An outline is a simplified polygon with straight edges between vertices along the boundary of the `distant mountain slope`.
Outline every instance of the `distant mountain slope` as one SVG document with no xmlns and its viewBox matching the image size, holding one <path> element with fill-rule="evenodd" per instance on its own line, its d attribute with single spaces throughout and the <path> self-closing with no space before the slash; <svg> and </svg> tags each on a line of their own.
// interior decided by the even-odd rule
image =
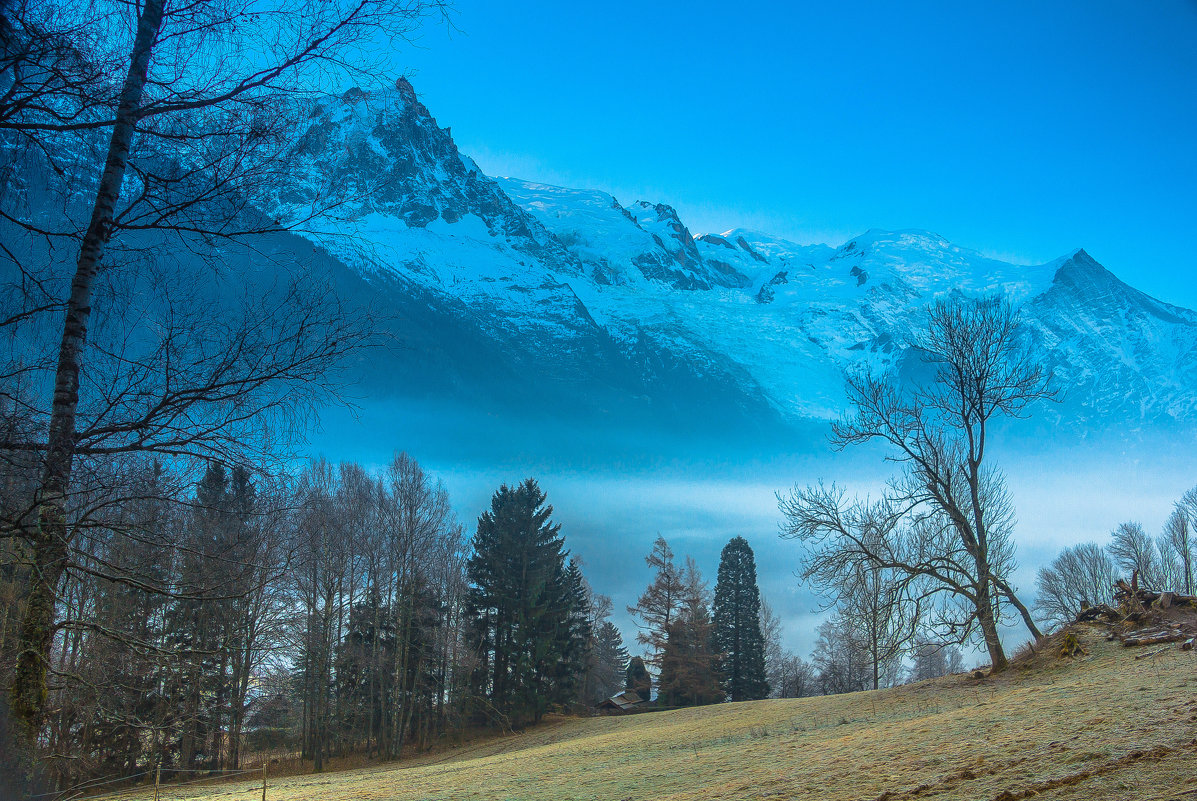
<svg viewBox="0 0 1197 801">
<path fill-rule="evenodd" d="M 585 418 L 598 414 L 617 426 L 634 418 L 770 429 L 784 422 L 833 417 L 843 410 L 842 373 L 850 365 L 864 361 L 879 369 L 901 364 L 922 307 L 947 293 L 1004 294 L 1025 310 L 1027 337 L 1040 348 L 1067 400 L 1051 417 L 1082 427 L 1099 422 L 1137 428 L 1197 421 L 1197 313 L 1163 304 L 1127 286 L 1082 251 L 1045 265 L 1023 266 L 990 259 L 926 231 L 870 231 L 838 247 L 799 244 L 748 229 L 694 236 L 670 205 L 643 201 L 623 205 L 611 195 L 504 178 L 492 179 L 458 151 L 447 128 L 440 127 L 404 80 L 393 91 L 367 94 L 357 90 L 313 104 L 310 127 L 298 140 L 305 167 L 277 194 L 280 215 L 311 202 L 314 186 L 341 185 L 351 199 L 338 221 L 308 235 L 339 259 L 391 309 L 399 339 L 459 357 L 428 361 L 424 348 L 395 349 L 387 372 L 406 376 L 399 392 L 434 396 L 450 387 L 454 397 L 484 404 L 502 397 L 529 413 Z"/>
<path fill-rule="evenodd" d="M 1161 302 L 1125 284 L 1081 249 L 1046 265 L 1022 266 L 988 258 L 927 231 L 869 231 L 838 247 L 795 243 L 771 234 L 743 229 L 695 235 L 671 206 L 652 200 L 620 201 L 608 194 L 488 176 L 457 149 L 449 129 L 438 124 L 407 81 L 390 90 L 302 99 L 305 125 L 295 132 L 296 165 L 290 177 L 246 214 L 302 223 L 295 231 L 238 249 L 235 272 L 270 285 L 281 262 L 291 271 L 309 270 L 316 285 L 330 272 L 343 295 L 371 309 L 383 347 L 349 368 L 355 396 L 380 407 L 411 400 L 444 417 L 444 440 L 470 441 L 457 430 L 465 409 L 501 449 L 509 446 L 513 429 L 580 432 L 601 445 L 618 437 L 640 449 L 656 432 L 667 432 L 671 442 L 719 439 L 784 448 L 844 411 L 843 372 L 856 363 L 883 369 L 911 364 L 910 335 L 927 303 L 948 293 L 1002 293 L 1023 309 L 1026 335 L 1052 372 L 1066 402 L 1037 410 L 1035 419 L 1055 431 L 1116 432 L 1134 437 L 1161 429 L 1191 443 L 1197 431 L 1197 313 Z M 0 164 L 13 179 L 8 189 L 32 219 L 52 228 L 62 222 L 63 198 L 80 192 L 9 142 L 0 142 Z M 10 221 L 0 221 L 4 242 L 65 287 L 71 268 L 52 247 Z M 150 232 L 127 246 L 168 262 L 206 258 L 174 238 Z M 333 213 L 303 222 L 313 206 L 331 207 Z M 43 343 L 14 343 L 41 354 Z M 88 207 L 66 209 L 83 221 Z M 233 258 L 218 248 L 206 257 Z"/>
<path fill-rule="evenodd" d="M 440 128 L 404 80 L 393 91 L 368 94 L 355 90 L 312 103 L 309 128 L 297 137 L 300 164 L 293 186 L 278 189 L 275 215 L 293 218 L 318 200 L 319 187 L 338 186 L 348 199 L 306 235 L 349 268 L 344 280 L 358 298 L 387 312 L 379 323 L 398 343 L 362 380 L 372 395 L 379 389 L 408 396 L 451 399 L 493 413 L 635 422 L 650 425 L 723 418 L 730 427 L 773 427 L 780 421 L 763 395 L 732 375 L 740 370 L 720 354 L 676 347 L 655 330 L 632 326 L 613 329 L 596 321 L 579 294 L 616 281 L 669 281 L 668 286 L 707 288 L 724 277 L 705 275 L 691 237 L 668 208 L 640 209 L 645 228 L 618 212 L 639 240 L 633 268 L 600 264 L 549 230 L 458 151 L 447 129 Z"/>
<path fill-rule="evenodd" d="M 1081 249 L 1056 264 L 1051 286 L 1030 300 L 1024 308 L 1035 340 L 1065 393 L 1093 417 L 1136 428 L 1167 419 L 1192 423 L 1197 417 L 1197 312 L 1163 303 L 1123 283 Z"/>
<path fill-rule="evenodd" d="M 973 295 L 1001 293 L 1023 307 L 1029 337 L 1041 347 L 1067 402 L 1063 416 L 1078 422 L 1109 416 L 1137 426 L 1162 419 L 1185 420 L 1197 415 L 1197 314 L 1153 300 L 1125 285 L 1081 251 L 1045 265 L 1022 266 L 991 259 L 923 231 L 870 231 L 836 248 L 800 245 L 757 232 L 735 229 L 724 234 L 699 236 L 694 242 L 703 262 L 724 274 L 743 277 L 738 292 L 679 293 L 644 277 L 593 293 L 579 292 L 596 318 L 614 331 L 634 326 L 667 332 L 675 342 L 730 357 L 785 415 L 828 417 L 842 410 L 842 370 L 863 359 L 885 368 L 900 358 L 920 308 L 935 298 L 955 291 Z M 518 202 L 590 262 L 616 266 L 621 275 L 632 271 L 627 241 L 637 241 L 638 228 L 611 196 L 504 179 L 499 184 Z M 607 212 L 598 219 L 585 211 L 599 206 Z"/>
<path fill-rule="evenodd" d="M 641 201 L 624 208 L 613 196 L 601 192 L 568 189 L 502 177 L 498 183 L 517 203 L 528 211 L 587 265 L 590 278 L 599 285 L 642 285 L 649 281 L 656 281 L 680 290 L 706 290 L 716 286 L 745 287 L 751 281 L 728 263 L 700 256 L 699 244 L 670 206 Z"/>
</svg>

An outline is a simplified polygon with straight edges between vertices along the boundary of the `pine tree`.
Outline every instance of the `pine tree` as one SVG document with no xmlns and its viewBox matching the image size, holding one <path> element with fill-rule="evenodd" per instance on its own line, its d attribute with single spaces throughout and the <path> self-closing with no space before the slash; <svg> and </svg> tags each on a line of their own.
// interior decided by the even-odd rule
<svg viewBox="0 0 1197 801">
<path fill-rule="evenodd" d="M 618 692 L 624 685 L 626 677 L 625 666 L 628 666 L 628 652 L 624 646 L 620 632 L 611 621 L 603 621 L 594 637 L 594 648 L 592 659 L 594 667 L 593 690 L 588 700 L 593 704 L 597 704 Z M 647 692 L 640 696 L 648 701 Z M 648 678 L 646 669 L 643 678 Z M 642 660 L 639 667 L 644 670 Z"/>
<path fill-rule="evenodd" d="M 583 685 L 591 655 L 593 634 L 590 623 L 589 589 L 576 559 L 571 559 L 564 573 L 563 601 L 566 607 L 565 625 L 553 634 L 558 638 L 555 646 L 560 655 L 556 673 L 556 681 L 550 691 L 554 702 L 569 703 L 576 700 Z"/>
<path fill-rule="evenodd" d="M 219 462 L 210 462 L 197 485 L 193 511 L 187 523 L 179 568 L 179 594 L 166 613 L 167 644 L 180 655 L 172 675 L 167 679 L 167 692 L 171 702 L 178 710 L 178 765 L 186 769 L 196 769 L 201 763 L 217 768 L 221 708 L 227 694 L 224 629 L 229 615 L 227 598 L 205 598 L 209 595 L 220 595 L 226 578 L 219 573 L 228 562 L 228 474 Z"/>
<path fill-rule="evenodd" d="M 650 700 L 651 694 L 652 680 L 643 660 L 640 656 L 634 656 L 628 661 L 625 676 L 625 689 L 636 692 L 644 701 Z"/>
<path fill-rule="evenodd" d="M 474 677 L 475 692 L 488 698 L 487 714 L 499 713 L 503 725 L 512 726 L 539 719 L 551 703 L 568 700 L 571 684 L 564 678 L 561 664 L 574 659 L 576 589 L 566 567 L 560 526 L 551 522 L 552 507 L 545 505 L 546 497 L 534 479 L 527 479 L 514 489 L 504 485 L 492 496 L 491 509 L 480 516 L 467 571 L 470 586 L 466 613 L 474 622 L 479 664 Z"/>
<path fill-rule="evenodd" d="M 658 690 L 660 703 L 666 706 L 688 706 L 715 703 L 723 699 L 723 692 L 720 686 L 719 661 L 713 642 L 713 626 L 708 606 L 709 592 L 693 560 L 688 557 L 685 568 L 681 575 L 682 603 L 675 618 L 669 623 L 664 651 L 662 655 Z"/>
<path fill-rule="evenodd" d="M 765 672 L 765 644 L 760 622 L 760 599 L 753 552 L 745 538 L 735 537 L 728 542 L 721 554 L 714 600 L 714 645 L 721 658 L 722 687 L 731 701 L 754 700 L 768 697 L 770 691 Z"/>
<path fill-rule="evenodd" d="M 656 571 L 653 582 L 647 587 L 634 606 L 626 607 L 629 614 L 640 619 L 641 630 L 637 635 L 638 642 L 649 647 L 647 662 L 659 669 L 668 634 L 668 629 L 681 605 L 684 590 L 682 573 L 676 565 L 673 552 L 664 538 L 658 535 L 649 555 L 645 557 L 646 564 Z"/>
</svg>

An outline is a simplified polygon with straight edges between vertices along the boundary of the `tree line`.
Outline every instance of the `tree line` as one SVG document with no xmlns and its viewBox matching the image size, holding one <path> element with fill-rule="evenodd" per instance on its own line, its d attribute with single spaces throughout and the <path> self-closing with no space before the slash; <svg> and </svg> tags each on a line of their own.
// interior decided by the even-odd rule
<svg viewBox="0 0 1197 801">
<path fill-rule="evenodd" d="M 643 662 L 657 674 L 655 684 L 657 705 L 672 707 L 767 698 L 770 690 L 765 673 L 765 644 L 760 615 L 761 606 L 753 552 L 744 537 L 734 537 L 722 551 L 715 590 L 713 596 L 695 561 L 688 556 L 680 566 L 665 538 L 658 536 L 645 560 L 655 575 L 635 604 L 627 608 L 640 628 L 636 640 L 648 649 Z M 646 699 L 651 679 L 637 667 L 638 683 L 629 672 L 627 689 L 635 689 Z"/>
<path fill-rule="evenodd" d="M 185 761 L 225 759 L 242 719 L 238 700 L 257 688 L 247 656 L 267 631 L 248 621 L 274 608 L 272 596 L 249 593 L 280 586 L 269 579 L 280 547 L 301 529 L 291 516 L 270 523 L 246 504 L 275 508 L 295 490 L 284 469 L 316 410 L 340 396 L 334 369 L 370 343 L 370 316 L 343 306 L 311 266 L 320 258 L 300 252 L 283 232 L 338 207 L 346 198 L 336 186 L 315 186 L 311 204 L 280 203 L 276 191 L 291 169 L 304 94 L 341 90 L 346 82 L 386 86 L 396 73 L 385 55 L 446 9 L 439 0 L 303 0 L 274 8 L 239 2 L 17 0 L 0 4 L 0 455 L 0 569 L 4 688 L 0 717 L 6 763 L 0 779 L 28 775 L 32 758 L 53 743 L 109 738 L 129 751 L 159 729 L 156 715 L 188 720 L 178 738 Z M 225 465 L 227 489 L 217 494 L 217 475 L 193 490 L 209 462 Z M 87 710 L 115 704 L 131 707 L 145 699 L 136 715 L 95 717 Z M 230 574 L 212 568 L 223 561 L 245 566 Z M 87 774 L 89 757 L 67 772 Z"/>
<path fill-rule="evenodd" d="M 1184 493 L 1174 504 L 1161 532 L 1153 538 L 1135 521 L 1122 522 L 1112 532 L 1105 546 L 1090 542 L 1066 547 L 1050 564 L 1038 570 L 1036 610 L 1049 625 L 1061 626 L 1073 621 L 1084 608 L 1113 603 L 1113 586 L 1120 577 L 1148 590 L 1194 596 L 1194 572 L 1197 568 L 1197 486 Z"/>
<path fill-rule="evenodd" d="M 36 745 L 52 785 L 64 788 L 97 776 L 232 769 L 268 754 L 297 752 L 319 772 L 334 757 L 357 754 L 389 760 L 476 727 L 515 729 L 535 722 L 550 710 L 578 712 L 622 688 L 628 661 L 621 636 L 609 619 L 611 600 L 595 593 L 568 552 L 543 492 L 533 479 L 496 491 L 472 538 L 454 516 L 446 489 L 411 457 L 399 453 L 383 470 L 373 474 L 357 464 L 314 461 L 292 476 L 268 478 L 245 467 L 208 462 L 195 480 L 160 462 L 147 462 L 131 481 L 137 492 L 90 519 L 62 583 L 55 617 L 60 620 L 48 663 L 47 714 Z M 0 593 L 15 600 L 0 612 L 0 676 L 10 687 L 20 652 L 21 565 L 6 560 Z M 5 486 L 20 484 L 20 476 L 5 472 Z"/>
<path fill-rule="evenodd" d="M 674 707 L 768 698 L 791 698 L 852 692 L 932 678 L 964 670 L 964 656 L 960 648 L 934 640 L 927 632 L 911 628 L 909 637 L 880 649 L 863 618 L 838 611 L 829 616 L 818 628 L 816 642 L 808 660 L 782 648 L 782 621 L 759 593 L 753 551 L 744 537 L 734 537 L 722 551 L 715 589 L 712 594 L 695 561 L 688 556 L 679 562 L 668 542 L 659 535 L 645 561 L 654 570 L 653 579 L 629 611 L 639 627 L 637 642 L 646 648 L 646 656 L 630 659 L 624 686 L 647 700 L 652 693 L 658 707 Z"/>
</svg>

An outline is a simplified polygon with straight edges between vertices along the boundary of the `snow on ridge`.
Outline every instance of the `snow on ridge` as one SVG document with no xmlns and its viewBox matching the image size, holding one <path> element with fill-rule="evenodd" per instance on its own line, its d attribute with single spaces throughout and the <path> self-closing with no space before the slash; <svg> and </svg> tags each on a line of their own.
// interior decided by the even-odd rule
<svg viewBox="0 0 1197 801">
<path fill-rule="evenodd" d="M 1052 290 L 1062 265 L 1089 257 L 1082 249 L 1042 265 L 1013 264 L 955 244 L 935 232 L 917 229 L 871 229 L 837 247 L 800 244 L 759 231 L 737 228 L 718 234 L 700 234 L 691 239 L 705 264 L 720 264 L 749 278 L 748 286 L 716 288 L 706 292 L 684 292 L 649 281 L 582 294 L 588 307 L 609 329 L 667 330 L 678 347 L 696 348 L 723 355 L 740 367 L 784 415 L 827 417 L 842 411 L 842 370 L 849 364 L 865 362 L 880 370 L 896 364 L 904 352 L 920 309 L 937 298 L 959 292 L 974 296 L 1000 293 L 1025 309 L 1030 330 L 1047 332 L 1053 325 L 1042 318 L 1049 306 L 1033 302 Z M 1154 331 L 1155 321 L 1128 322 L 1126 333 L 1097 322 L 1076 324 L 1071 334 L 1056 337 L 1053 359 L 1076 376 L 1100 371 L 1104 361 L 1114 358 L 1126 366 L 1123 342 L 1135 340 L 1141 352 L 1146 341 L 1167 341 L 1172 334 Z M 592 193 L 555 188 L 553 208 L 541 210 L 567 220 Z M 1184 380 L 1197 385 L 1192 369 L 1180 383 L 1169 379 L 1168 399 L 1148 408 L 1187 409 L 1186 414 L 1197 414 L 1197 401 L 1190 385 L 1187 403 L 1177 401 Z M 1143 374 L 1166 373 L 1184 345 L 1139 358 Z M 1077 321 L 1100 313 L 1098 297 L 1071 297 L 1067 314 Z M 612 253 L 611 243 L 592 230 L 584 246 L 594 253 Z M 658 205 L 643 202 L 632 209 L 642 224 L 646 216 L 656 220 Z M 1140 385 L 1145 393 L 1149 384 L 1128 366 L 1121 385 Z M 1085 401 L 1097 410 L 1103 402 L 1095 394 Z M 612 225 L 631 228 L 611 213 Z M 1104 333 L 1097 340 L 1088 332 L 1099 329 Z M 1126 286 L 1094 263 L 1119 286 Z M 1099 395 L 1116 391 L 1103 386 Z M 1185 342 L 1187 333 L 1173 332 Z"/>
<path fill-rule="evenodd" d="M 1057 374 L 1071 376 L 1093 413 L 1130 396 L 1141 409 L 1197 418 L 1197 314 L 1162 304 L 1123 284 L 1081 249 L 1042 265 L 1013 264 L 954 244 L 932 231 L 871 229 L 837 247 L 798 243 L 760 231 L 736 227 L 721 234 L 693 234 L 670 205 L 641 201 L 624 206 L 612 194 L 517 179 L 486 177 L 402 86 L 366 113 L 364 98 L 330 99 L 345 105 L 317 131 L 315 159 L 338 153 L 338 145 L 352 142 L 368 163 L 357 164 L 341 156 L 340 168 L 353 181 L 366 175 L 394 176 L 358 217 L 365 246 L 338 253 L 366 277 L 385 272 L 473 309 L 497 339 L 518 337 L 559 347 L 596 331 L 629 349 L 649 339 L 672 356 L 724 371 L 721 380 L 738 382 L 746 395 L 761 394 L 785 417 L 831 417 L 843 411 L 842 370 L 862 362 L 881 369 L 899 364 L 922 306 L 957 291 L 972 295 L 1001 293 L 1024 308 L 1032 335 L 1050 354 Z M 401 137 L 385 130 L 390 122 L 400 126 Z M 603 367 L 580 364 L 579 373 Z"/>
</svg>

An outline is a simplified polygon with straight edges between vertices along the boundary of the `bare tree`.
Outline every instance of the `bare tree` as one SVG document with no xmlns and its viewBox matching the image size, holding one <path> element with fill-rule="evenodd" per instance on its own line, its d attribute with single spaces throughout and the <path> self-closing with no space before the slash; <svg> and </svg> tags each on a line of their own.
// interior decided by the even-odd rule
<svg viewBox="0 0 1197 801">
<path fill-rule="evenodd" d="M 858 632 L 870 664 L 873 689 L 896 682 L 898 668 L 920 622 L 921 614 L 917 598 L 910 598 L 901 573 L 891 568 L 883 568 L 873 564 L 857 562 L 843 584 L 838 610 L 847 624 Z"/>
<path fill-rule="evenodd" d="M 1191 515 L 1182 502 L 1178 502 L 1166 522 L 1158 543 L 1161 564 L 1164 570 L 1166 584 L 1171 590 L 1189 595 L 1193 594 L 1194 580 L 1194 564 L 1197 560 L 1197 537 L 1194 533 Z"/>
<path fill-rule="evenodd" d="M 1177 503 L 1177 508 L 1185 515 L 1189 522 L 1190 528 L 1197 527 L 1197 485 L 1185 492 Z"/>
<path fill-rule="evenodd" d="M 871 666 L 873 689 L 877 689 L 900 661 L 921 620 L 923 596 L 926 579 L 933 565 L 916 565 L 905 552 L 911 550 L 911 534 L 895 530 L 901 521 L 889 504 L 860 502 L 845 505 L 842 491 L 820 487 L 799 491 L 780 502 L 788 524 L 782 534 L 806 541 L 801 577 L 830 599 L 843 628 L 850 629 L 867 655 Z"/>
<path fill-rule="evenodd" d="M 817 691 L 817 677 L 812 665 L 793 653 L 786 651 L 780 656 L 775 673 L 770 676 L 771 687 L 775 698 L 797 698 L 815 695 Z"/>
<path fill-rule="evenodd" d="M 821 624 L 818 630 L 818 638 L 812 655 L 811 664 L 815 671 L 820 693 L 826 695 L 860 691 L 867 689 L 870 683 L 870 667 L 865 644 L 860 637 L 860 632 L 836 613 Z"/>
<path fill-rule="evenodd" d="M 414 459 L 403 452 L 395 456 L 387 470 L 384 482 L 389 491 L 390 503 L 385 507 L 384 524 L 389 532 L 391 579 L 394 583 L 396 637 L 398 648 L 392 685 L 397 694 L 388 745 L 391 758 L 399 757 L 415 708 L 415 678 L 423 669 L 427 654 L 415 645 L 415 632 L 421 612 L 422 586 L 428 579 L 425 566 L 433 563 L 433 557 L 439 545 L 455 524 L 447 493 L 441 483 L 427 474 Z"/>
<path fill-rule="evenodd" d="M 782 632 L 782 622 L 766 600 L 762 597 L 760 615 L 762 632 L 765 640 L 766 672 L 771 691 L 771 698 L 794 698 L 812 695 L 816 692 L 816 677 L 812 666 L 800 657 L 784 649 L 781 642 Z"/>
<path fill-rule="evenodd" d="M 42 312 L 55 315 L 61 336 L 47 353 L 7 367 L 7 375 L 47 372 L 42 439 L 4 443 L 4 450 L 28 450 L 39 454 L 41 476 L 28 513 L 14 516 L 16 534 L 28 542 L 33 576 L 26 589 L 11 698 L 26 742 L 33 743 L 43 719 L 60 581 L 75 542 L 68 510 L 79 458 L 137 452 L 228 457 L 263 411 L 290 409 L 323 387 L 329 366 L 360 341 L 352 320 L 286 292 L 220 336 L 203 338 L 180 359 L 179 337 L 161 337 L 159 347 L 145 347 L 137 329 L 122 342 L 138 354 L 131 362 L 119 350 L 112 360 L 122 368 L 96 389 L 84 367 L 92 323 L 122 306 L 103 293 L 97 279 L 120 264 L 120 254 L 150 232 L 169 232 L 182 249 L 208 256 L 214 239 L 279 231 L 288 225 L 252 209 L 254 200 L 277 178 L 290 146 L 291 93 L 349 73 L 375 38 L 404 38 L 427 13 L 442 8 L 436 0 L 296 0 L 265 7 L 247 0 L 214 0 L 176 5 L 160 0 L 87 4 L 84 11 L 94 26 L 64 24 L 62 14 L 74 12 L 51 1 L 28 0 L 4 7 L 19 13 L 5 19 L 5 96 L 0 108 L 0 128 L 33 143 L 58 171 L 64 169 L 51 155 L 67 136 L 76 141 L 63 152 L 87 154 L 105 139 L 100 163 L 72 163 L 64 182 L 69 194 L 91 193 L 80 226 L 49 227 L 37 218 L 5 210 L 3 218 L 12 228 L 73 254 L 74 270 L 67 289 L 55 294 L 49 282 L 31 281 L 28 259 L 6 249 L 26 288 L 34 283 L 43 297 L 5 320 L 34 320 Z M 136 381 L 148 372 L 160 378 L 146 391 Z"/>
<path fill-rule="evenodd" d="M 229 652 L 229 717 L 226 767 L 233 770 L 240 768 L 241 748 L 246 719 L 251 705 L 251 686 L 255 678 L 277 663 L 281 654 L 285 653 L 286 631 L 293 611 L 283 578 L 290 567 L 288 540 L 280 531 L 286 524 L 287 489 L 279 483 L 259 487 L 250 497 L 238 490 L 237 474 L 234 470 L 233 503 L 234 524 L 242 528 L 234 550 L 225 559 L 232 575 L 225 593 L 230 595 L 227 643 Z"/>
<path fill-rule="evenodd" d="M 760 602 L 760 626 L 764 642 L 766 677 L 774 691 L 775 696 L 777 685 L 774 679 L 778 679 L 784 656 L 781 639 L 782 635 L 782 622 L 766 599 L 762 596 Z"/>
<path fill-rule="evenodd" d="M 911 655 L 911 665 L 907 678 L 907 682 L 915 682 L 960 672 L 963 670 L 963 656 L 957 647 L 926 638 L 919 637 L 915 642 Z"/>
<path fill-rule="evenodd" d="M 1155 543 L 1146 533 L 1138 522 L 1124 522 L 1114 529 L 1107 549 L 1117 567 L 1128 577 L 1137 575 L 1139 585 L 1147 589 L 1162 590 L 1166 588 L 1160 557 Z"/>
<path fill-rule="evenodd" d="M 300 482 L 301 509 L 297 523 L 297 563 L 293 574 L 304 613 L 300 668 L 303 679 L 304 727 L 304 756 L 313 759 L 315 772 L 322 771 L 329 753 L 332 734 L 332 689 L 334 673 L 334 651 L 338 641 L 338 626 L 343 621 L 345 602 L 345 581 L 352 555 L 353 539 L 341 526 L 336 503 L 337 487 L 336 471 L 321 459 L 309 465 Z"/>
<path fill-rule="evenodd" d="M 1083 609 L 1111 601 L 1113 585 L 1117 578 L 1114 562 L 1103 548 L 1091 543 L 1064 548 L 1049 566 L 1040 569 L 1037 577 L 1038 593 L 1035 608 L 1049 625 L 1062 626 L 1072 622 Z"/>
<path fill-rule="evenodd" d="M 833 425 L 833 443 L 841 447 L 878 440 L 891 447 L 889 459 L 903 466 L 903 474 L 891 484 L 882 508 L 867 510 L 886 522 L 879 543 L 895 540 L 874 563 L 932 580 L 931 593 L 950 593 L 968 606 L 964 618 L 946 621 L 961 639 L 978 629 L 988 649 L 993 672 L 1004 670 L 1009 665 L 997 631 L 1002 604 L 1009 604 L 1036 638 L 1041 634 L 1026 606 L 1020 601 L 1008 579 L 1014 566 L 1010 532 L 1014 517 L 1002 476 L 986 460 L 994 417 L 1023 415 L 1035 401 L 1052 397 L 1047 376 L 1019 343 L 1017 314 L 999 298 L 972 300 L 953 298 L 937 302 L 929 309 L 927 327 L 914 343 L 934 370 L 932 380 L 904 388 L 895 376 L 878 377 L 862 370 L 848 375 L 847 394 L 854 413 Z M 820 487 L 794 491 L 781 505 L 789 520 L 784 536 L 830 541 L 833 552 L 840 537 L 848 537 L 847 551 L 866 559 L 875 549 L 862 539 L 847 535 L 867 507 L 845 503 L 841 492 Z"/>
</svg>

